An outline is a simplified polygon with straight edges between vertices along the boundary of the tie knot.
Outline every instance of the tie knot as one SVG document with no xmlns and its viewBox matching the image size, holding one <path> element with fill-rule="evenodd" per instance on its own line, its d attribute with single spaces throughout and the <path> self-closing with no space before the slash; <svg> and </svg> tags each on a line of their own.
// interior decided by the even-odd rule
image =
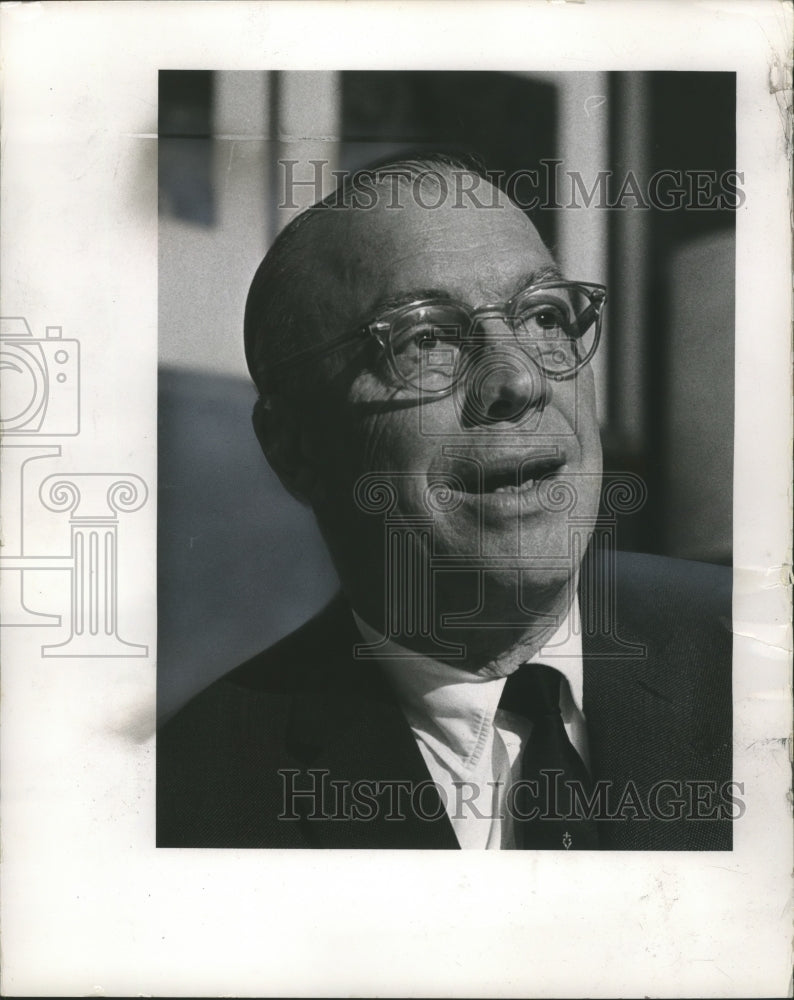
<svg viewBox="0 0 794 1000">
<path fill-rule="evenodd" d="M 560 714 L 560 690 L 562 675 L 559 671 L 545 664 L 535 663 L 524 663 L 506 681 L 500 705 L 504 709 L 515 712 L 535 721 L 547 716 L 556 716 Z"/>
</svg>

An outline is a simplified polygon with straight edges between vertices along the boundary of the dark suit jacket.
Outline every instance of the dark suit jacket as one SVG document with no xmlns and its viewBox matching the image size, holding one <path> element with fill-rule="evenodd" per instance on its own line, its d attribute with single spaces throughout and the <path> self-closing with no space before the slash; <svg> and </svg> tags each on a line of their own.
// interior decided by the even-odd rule
<svg viewBox="0 0 794 1000">
<path fill-rule="evenodd" d="M 214 683 L 166 723 L 158 735 L 157 826 L 159 847 L 210 847 L 457 848 L 457 842 L 410 729 L 375 662 L 353 659 L 352 647 L 361 641 L 345 601 L 340 597 L 302 628 Z M 600 821 L 601 844 L 609 850 L 731 850 L 731 817 L 739 806 L 732 805 L 731 622 L 731 571 L 704 564 L 637 555 L 615 554 L 585 560 L 580 590 L 583 623 L 584 701 L 594 779 L 608 783 L 608 811 L 620 814 Z M 329 781 L 356 783 L 369 792 L 368 808 L 352 811 Z M 411 789 L 422 787 L 420 815 L 409 806 Z M 615 579 L 617 588 L 604 587 L 607 579 Z"/>
</svg>

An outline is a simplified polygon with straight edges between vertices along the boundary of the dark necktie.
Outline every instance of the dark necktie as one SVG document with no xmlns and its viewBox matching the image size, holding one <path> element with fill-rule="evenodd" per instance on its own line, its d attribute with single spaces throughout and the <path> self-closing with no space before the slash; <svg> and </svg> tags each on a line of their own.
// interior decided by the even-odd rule
<svg viewBox="0 0 794 1000">
<path fill-rule="evenodd" d="M 598 836 L 595 823 L 585 818 L 581 799 L 592 800 L 592 780 L 582 760 L 568 738 L 560 711 L 560 688 L 563 674 L 544 664 L 526 663 L 508 677 L 499 706 L 524 716 L 532 721 L 532 729 L 521 759 L 521 780 L 512 799 L 517 846 L 530 850 L 598 849 Z"/>
</svg>

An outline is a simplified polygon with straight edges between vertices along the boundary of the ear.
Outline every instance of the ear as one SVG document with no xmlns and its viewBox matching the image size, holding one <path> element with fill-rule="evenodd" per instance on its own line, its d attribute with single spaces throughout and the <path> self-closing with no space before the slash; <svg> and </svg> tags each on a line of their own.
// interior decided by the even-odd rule
<svg viewBox="0 0 794 1000">
<path fill-rule="evenodd" d="M 281 397 L 271 397 L 266 401 L 260 397 L 255 404 L 252 415 L 252 421 L 258 441 L 267 460 L 287 490 L 300 502 L 311 505 L 316 493 L 319 480 L 317 466 L 312 454 L 308 434 L 301 415 L 297 408 Z"/>
</svg>

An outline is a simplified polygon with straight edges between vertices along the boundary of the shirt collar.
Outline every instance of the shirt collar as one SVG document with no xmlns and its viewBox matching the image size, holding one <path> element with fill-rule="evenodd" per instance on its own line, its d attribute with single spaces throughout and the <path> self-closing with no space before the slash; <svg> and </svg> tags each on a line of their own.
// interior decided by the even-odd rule
<svg viewBox="0 0 794 1000">
<path fill-rule="evenodd" d="M 408 650 L 391 640 L 385 640 L 353 611 L 355 621 L 365 642 L 381 644 L 379 661 L 393 688 L 413 729 L 426 733 L 435 740 L 441 739 L 463 761 L 475 761 L 490 736 L 506 677 L 524 662 L 545 662 L 559 670 L 569 682 L 572 704 L 581 712 L 583 677 L 581 636 L 578 599 L 574 599 L 567 616 L 550 640 L 533 656 L 527 657 L 519 646 L 499 660 L 499 675 L 489 676 L 474 675 L 463 669 Z M 565 717 L 567 698 L 563 697 L 562 709 Z"/>
</svg>

